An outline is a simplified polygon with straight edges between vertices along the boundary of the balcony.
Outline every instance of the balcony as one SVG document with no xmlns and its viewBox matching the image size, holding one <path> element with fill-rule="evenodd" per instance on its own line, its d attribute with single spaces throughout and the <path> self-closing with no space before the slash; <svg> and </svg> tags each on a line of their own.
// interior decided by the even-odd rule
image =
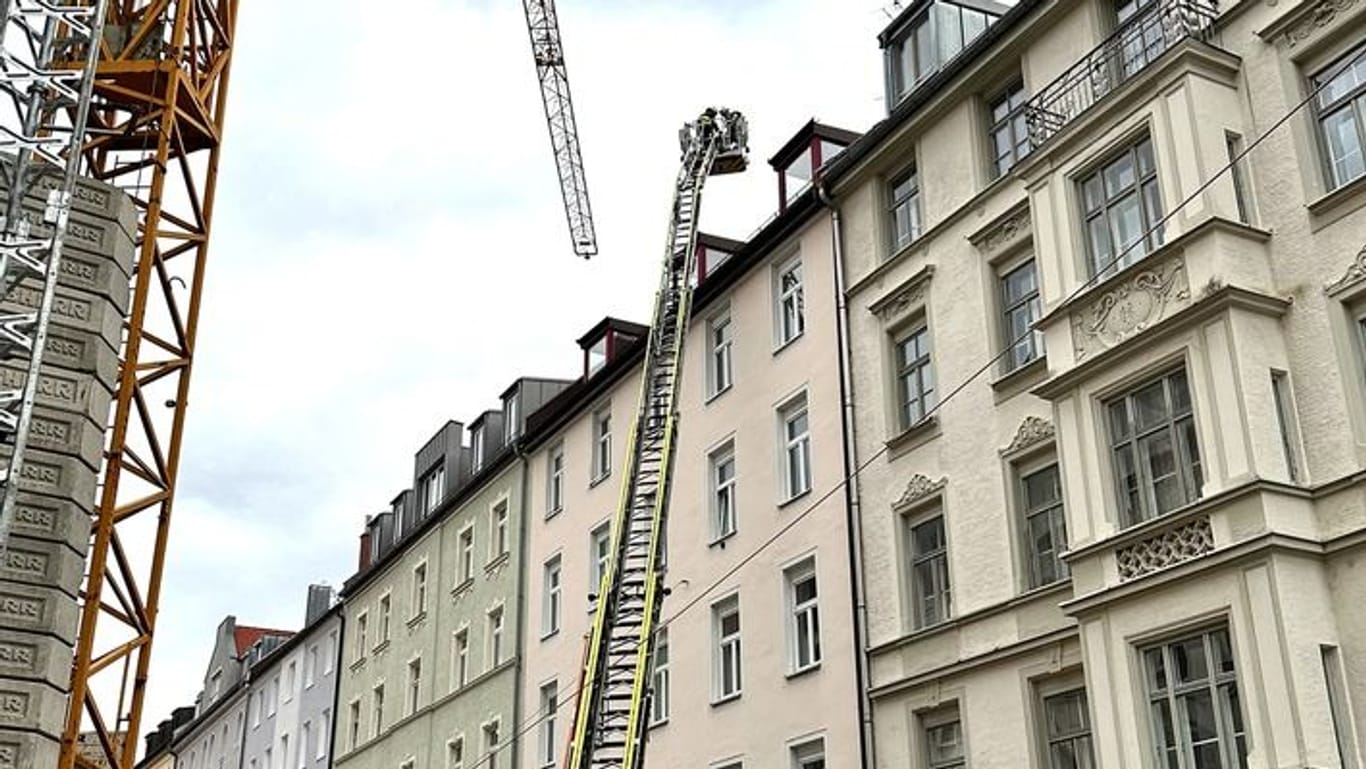
<svg viewBox="0 0 1366 769">
<path fill-rule="evenodd" d="M 1152 0 L 1120 25 L 1108 38 L 1036 94 L 1025 106 L 1025 114 L 1033 148 L 1041 146 L 1074 120 L 1157 61 L 1166 51 L 1187 38 L 1208 40 L 1217 12 L 1213 0 Z"/>
</svg>

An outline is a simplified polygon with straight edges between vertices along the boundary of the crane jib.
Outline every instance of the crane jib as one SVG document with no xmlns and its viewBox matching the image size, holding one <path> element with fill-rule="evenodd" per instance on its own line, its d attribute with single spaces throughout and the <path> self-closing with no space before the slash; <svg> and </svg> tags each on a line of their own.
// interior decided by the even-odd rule
<svg viewBox="0 0 1366 769">
<path fill-rule="evenodd" d="M 586 651 L 566 769 L 636 769 L 643 761 L 650 704 L 649 681 L 654 640 L 663 597 L 663 548 L 677 424 L 676 398 L 692 292 L 690 279 L 694 266 L 701 195 L 708 176 L 743 171 L 747 164 L 747 126 L 740 112 L 710 108 L 680 131 L 682 162 L 676 184 L 668 235 L 642 374 L 637 416 L 632 424 L 618 511 L 613 523 L 613 550 L 598 591 L 599 598 Z"/>
</svg>

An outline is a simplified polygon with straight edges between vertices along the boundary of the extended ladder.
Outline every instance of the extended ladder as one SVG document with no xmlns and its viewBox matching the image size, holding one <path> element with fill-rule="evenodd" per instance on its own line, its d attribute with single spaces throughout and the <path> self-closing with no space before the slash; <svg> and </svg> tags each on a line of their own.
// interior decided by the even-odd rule
<svg viewBox="0 0 1366 769">
<path fill-rule="evenodd" d="M 614 554 L 603 575 L 578 698 L 567 769 L 634 769 L 643 761 L 650 698 L 648 688 L 654 636 L 662 599 L 664 535 L 676 429 L 676 395 L 692 292 L 690 281 L 694 263 L 701 194 L 708 175 L 743 171 L 747 163 L 747 133 L 745 119 L 736 111 L 709 109 L 679 133 L 684 157 L 676 184 L 667 244 L 643 369 L 637 416 L 631 430 L 618 514 L 614 522 Z"/>
</svg>

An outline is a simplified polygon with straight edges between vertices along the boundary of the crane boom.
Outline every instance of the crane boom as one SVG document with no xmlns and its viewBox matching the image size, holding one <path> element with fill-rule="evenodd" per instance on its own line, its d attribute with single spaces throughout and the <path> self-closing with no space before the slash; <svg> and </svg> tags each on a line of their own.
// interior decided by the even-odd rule
<svg viewBox="0 0 1366 769">
<path fill-rule="evenodd" d="M 683 157 L 675 187 L 671 219 L 643 370 L 637 415 L 631 428 L 619 507 L 613 524 L 613 553 L 599 586 L 597 605 L 578 697 L 566 769 L 638 769 L 643 761 L 650 697 L 647 683 L 652 663 L 655 626 L 660 616 L 664 570 L 662 561 L 677 422 L 677 390 L 692 293 L 690 278 L 693 270 L 702 190 L 708 176 L 743 171 L 747 163 L 747 129 L 744 117 L 735 111 L 709 109 L 680 133 Z"/>
<path fill-rule="evenodd" d="M 524 0 L 525 13 L 553 151 L 558 173 L 566 216 L 575 253 L 586 259 L 597 253 L 596 236 L 565 63 L 554 0 Z"/>
</svg>

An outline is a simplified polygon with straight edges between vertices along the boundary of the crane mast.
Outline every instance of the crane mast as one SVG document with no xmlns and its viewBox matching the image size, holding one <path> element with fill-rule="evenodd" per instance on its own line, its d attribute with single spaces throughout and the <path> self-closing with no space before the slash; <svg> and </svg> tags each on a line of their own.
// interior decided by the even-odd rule
<svg viewBox="0 0 1366 769">
<path fill-rule="evenodd" d="M 699 212 L 704 184 L 710 175 L 743 171 L 747 164 L 747 125 L 740 112 L 710 108 L 680 132 L 683 156 L 675 187 L 667 241 L 642 374 L 638 411 L 631 428 L 619 506 L 613 525 L 613 554 L 602 579 L 577 702 L 566 769 L 638 769 L 643 761 L 650 703 L 649 680 L 655 633 L 663 597 L 663 549 L 677 426 L 677 392 L 692 293 L 690 278 L 694 267 Z"/>
<path fill-rule="evenodd" d="M 530 38 L 568 225 L 575 253 L 585 259 L 597 253 L 596 237 L 577 129 L 554 0 L 523 0 Z"/>
</svg>

